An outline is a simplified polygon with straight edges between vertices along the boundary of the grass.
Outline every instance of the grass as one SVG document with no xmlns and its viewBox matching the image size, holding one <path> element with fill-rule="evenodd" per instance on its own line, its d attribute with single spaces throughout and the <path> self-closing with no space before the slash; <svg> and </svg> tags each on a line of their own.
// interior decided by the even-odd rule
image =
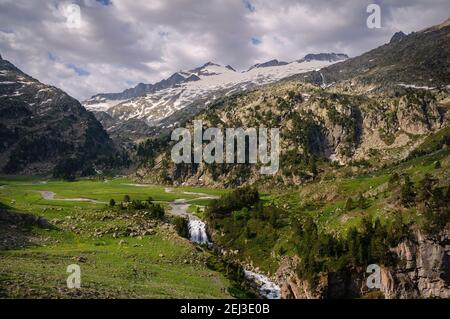
<svg viewBox="0 0 450 319">
<path fill-rule="evenodd" d="M 120 202 L 126 193 L 133 199 L 145 200 L 150 196 L 166 205 L 177 198 L 195 199 L 199 196 L 183 192 L 199 192 L 212 195 L 220 194 L 224 191 L 196 188 L 175 188 L 170 192 L 166 192 L 164 187 L 151 186 L 145 187 L 125 185 L 132 183 L 125 179 L 110 180 L 106 182 L 85 180 L 70 182 L 51 180 L 44 184 L 40 183 L 42 179 L 37 177 L 0 176 L 0 185 L 8 185 L 0 189 L 0 201 L 12 209 L 42 216 L 58 227 L 49 231 L 38 227 L 23 227 L 19 225 L 2 224 L 5 230 L 15 226 L 12 233 L 22 232 L 30 243 L 0 251 L 0 297 L 46 298 L 50 297 L 65 298 L 115 297 L 126 298 L 230 298 L 228 291 L 231 283 L 221 274 L 207 268 L 205 264 L 210 253 L 197 248 L 187 240 L 179 237 L 169 225 L 162 221 L 145 221 L 140 217 L 117 210 L 113 210 L 105 205 L 81 202 L 44 200 L 37 191 L 51 191 L 57 193 L 56 198 L 88 198 L 108 202 L 111 197 Z M 73 291 L 66 288 L 67 266 L 74 263 L 80 265 L 82 285 L 81 291 Z M 148 222 L 152 225 L 153 234 L 131 237 L 122 234 L 114 238 L 110 229 L 123 229 L 137 227 Z"/>
</svg>

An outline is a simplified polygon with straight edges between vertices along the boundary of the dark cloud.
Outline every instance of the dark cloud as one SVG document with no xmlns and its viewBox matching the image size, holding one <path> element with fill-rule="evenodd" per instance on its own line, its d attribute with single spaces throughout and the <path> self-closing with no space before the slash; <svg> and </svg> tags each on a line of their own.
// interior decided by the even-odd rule
<svg viewBox="0 0 450 319">
<path fill-rule="evenodd" d="M 288 0 L 273 1 L 269 0 L 133 0 L 79 0 L 73 1 L 39 0 L 0 0 L 0 51 L 3 57 L 10 60 L 26 72 L 44 82 L 58 86 L 81 100 L 95 93 L 107 91 L 120 91 L 132 83 L 156 81 L 180 69 L 189 69 L 209 61 L 215 61 L 224 65 L 229 64 L 238 69 L 247 69 L 250 65 L 275 58 L 288 61 L 297 59 L 310 52 L 343 52 L 354 56 L 387 42 L 394 32 L 402 30 L 406 33 L 419 30 L 445 20 L 450 10 L 449 0 L 345 1 L 327 0 L 323 1 L 311 0 L 300 1 Z M 366 28 L 367 6 L 370 2 L 381 5 L 382 29 L 370 29 Z M 66 6 L 73 2 L 81 7 L 81 28 L 68 28 Z"/>
</svg>

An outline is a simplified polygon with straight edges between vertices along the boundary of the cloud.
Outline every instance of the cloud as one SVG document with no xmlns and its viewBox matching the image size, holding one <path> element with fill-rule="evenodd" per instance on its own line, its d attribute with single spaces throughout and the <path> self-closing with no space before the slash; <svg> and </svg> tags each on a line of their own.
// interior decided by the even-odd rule
<svg viewBox="0 0 450 319">
<path fill-rule="evenodd" d="M 0 51 L 3 57 L 15 64 L 25 72 L 42 81 L 61 88 L 78 99 L 83 99 L 100 92 L 117 92 L 129 87 L 131 83 L 150 83 L 158 81 L 181 69 L 191 69 L 208 61 L 212 61 L 243 70 L 256 63 L 274 59 L 289 61 L 298 59 L 310 52 L 342 52 L 354 56 L 387 42 L 394 32 L 402 30 L 406 33 L 419 30 L 445 20 L 450 8 L 448 0 L 416 0 L 380 1 L 288 0 L 271 1 L 267 0 L 133 0 L 82 0 L 68 1 L 46 0 L 0 0 Z M 367 6 L 372 2 L 378 3 L 382 10 L 382 29 L 370 29 L 366 28 Z M 69 4 L 77 4 L 80 8 L 80 24 L 72 23 L 66 9 Z"/>
<path fill-rule="evenodd" d="M 66 67 L 73 70 L 77 75 L 81 77 L 82 76 L 89 76 L 90 74 L 90 72 L 84 69 L 73 64 L 69 63 L 70 64 L 66 64 Z"/>
</svg>

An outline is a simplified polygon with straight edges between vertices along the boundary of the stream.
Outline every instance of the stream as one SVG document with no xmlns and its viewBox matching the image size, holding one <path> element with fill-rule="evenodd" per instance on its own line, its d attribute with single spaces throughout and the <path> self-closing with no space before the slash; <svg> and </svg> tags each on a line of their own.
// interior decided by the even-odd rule
<svg viewBox="0 0 450 319">
<path fill-rule="evenodd" d="M 182 199 L 178 199 L 170 203 L 171 211 L 172 214 L 182 216 L 188 219 L 189 232 L 191 241 L 196 244 L 206 244 L 209 246 L 213 245 L 208 236 L 206 229 L 206 224 L 200 219 L 187 211 L 190 205 L 188 200 Z M 256 285 L 261 296 L 267 299 L 280 299 L 280 287 L 266 276 L 249 270 L 244 270 L 245 277 Z M 205 194 L 196 194 L 204 197 L 201 198 L 206 198 Z M 192 195 L 197 193 L 188 193 Z M 169 192 L 167 188 L 165 192 Z"/>
</svg>

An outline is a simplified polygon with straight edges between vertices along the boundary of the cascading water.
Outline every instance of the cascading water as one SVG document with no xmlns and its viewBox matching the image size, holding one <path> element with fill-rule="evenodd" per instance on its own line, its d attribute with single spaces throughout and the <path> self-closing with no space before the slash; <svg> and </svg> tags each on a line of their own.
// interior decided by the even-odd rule
<svg viewBox="0 0 450 319">
<path fill-rule="evenodd" d="M 245 270 L 245 277 L 249 280 L 255 283 L 261 296 L 268 299 L 280 299 L 280 287 L 273 282 L 267 277 L 261 274 L 256 273 L 251 271 Z M 212 243 L 208 238 L 206 230 L 206 224 L 202 221 L 194 216 L 190 216 L 188 224 L 190 237 L 191 241 L 197 244 L 206 244 L 211 245 Z"/>
<path fill-rule="evenodd" d="M 209 239 L 206 230 L 206 224 L 197 217 L 187 212 L 190 205 L 186 199 L 177 199 L 170 203 L 172 214 L 188 218 L 188 224 L 190 239 L 193 243 L 200 244 L 206 244 L 211 247 L 213 244 Z M 245 270 L 245 277 L 254 283 L 258 289 L 261 296 L 268 299 L 280 299 L 280 287 L 273 282 L 266 276 L 251 271 Z M 200 193 L 188 193 L 190 194 L 205 195 Z M 171 189 L 166 189 L 166 192 L 171 192 Z M 207 197 L 202 197 L 206 199 Z"/>
<path fill-rule="evenodd" d="M 280 299 L 280 287 L 273 282 L 267 277 L 261 274 L 256 273 L 251 271 L 245 270 L 245 277 L 250 280 L 254 282 L 257 286 L 260 294 L 267 299 Z"/>
<path fill-rule="evenodd" d="M 188 223 L 190 238 L 191 241 L 198 244 L 210 244 L 206 230 L 206 226 L 204 222 L 199 219 L 194 218 L 190 217 Z"/>
</svg>

